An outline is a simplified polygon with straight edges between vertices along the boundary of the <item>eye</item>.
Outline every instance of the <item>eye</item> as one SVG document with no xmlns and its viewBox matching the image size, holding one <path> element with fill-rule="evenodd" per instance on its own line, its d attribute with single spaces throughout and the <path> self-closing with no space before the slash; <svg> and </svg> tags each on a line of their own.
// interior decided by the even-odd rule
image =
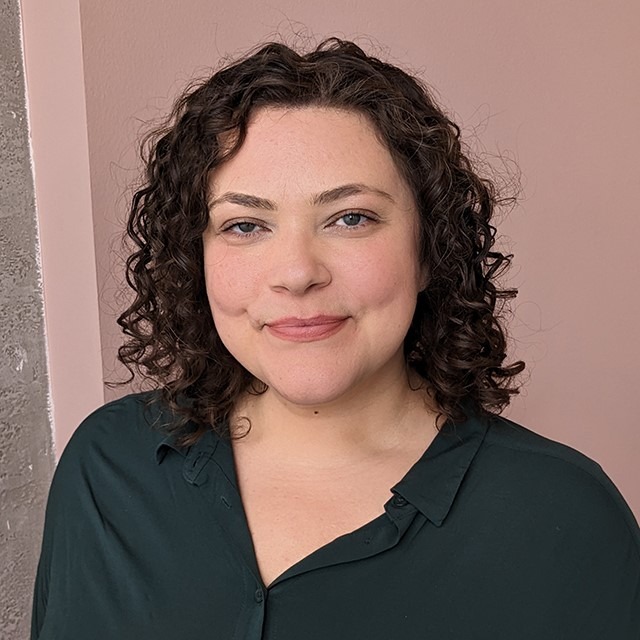
<svg viewBox="0 0 640 640">
<path fill-rule="evenodd" d="M 243 234 L 248 234 L 254 232 L 257 228 L 257 224 L 250 222 L 241 222 L 236 224 L 231 228 L 235 228 Z"/>
<path fill-rule="evenodd" d="M 370 223 L 374 222 L 374 219 L 370 216 L 358 211 L 350 211 L 343 214 L 335 220 L 334 225 L 339 227 L 354 228 L 360 228 L 366 226 Z"/>
<path fill-rule="evenodd" d="M 239 221 L 225 226 L 220 232 L 240 237 L 250 237 L 259 233 L 262 228 L 258 223 L 250 221 Z"/>
</svg>

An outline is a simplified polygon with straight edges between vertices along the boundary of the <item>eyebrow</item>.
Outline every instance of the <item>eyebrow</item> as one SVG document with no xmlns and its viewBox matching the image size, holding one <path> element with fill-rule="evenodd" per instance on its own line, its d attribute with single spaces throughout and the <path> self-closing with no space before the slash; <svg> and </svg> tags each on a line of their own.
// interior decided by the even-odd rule
<svg viewBox="0 0 640 640">
<path fill-rule="evenodd" d="M 395 204 L 394 198 L 388 193 L 382 190 L 360 183 L 350 183 L 327 190 L 314 195 L 310 200 L 311 204 L 315 206 L 326 205 L 351 196 L 363 194 L 374 194 L 382 197 Z M 273 211 L 277 210 L 276 204 L 270 200 L 260 197 L 248 194 L 233 192 L 227 192 L 211 201 L 209 204 L 210 209 L 222 203 L 229 203 L 255 209 L 259 209 Z"/>
</svg>

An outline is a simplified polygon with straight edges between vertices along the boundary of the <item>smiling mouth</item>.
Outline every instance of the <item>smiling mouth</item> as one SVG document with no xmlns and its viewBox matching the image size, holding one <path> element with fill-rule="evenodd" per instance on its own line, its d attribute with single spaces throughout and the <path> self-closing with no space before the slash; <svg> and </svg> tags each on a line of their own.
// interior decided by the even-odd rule
<svg viewBox="0 0 640 640">
<path fill-rule="evenodd" d="M 283 318 L 272 323 L 267 323 L 265 326 L 272 335 L 284 340 L 296 342 L 307 342 L 326 339 L 341 331 L 349 317 L 325 316 L 318 316 L 310 318 Z"/>
</svg>

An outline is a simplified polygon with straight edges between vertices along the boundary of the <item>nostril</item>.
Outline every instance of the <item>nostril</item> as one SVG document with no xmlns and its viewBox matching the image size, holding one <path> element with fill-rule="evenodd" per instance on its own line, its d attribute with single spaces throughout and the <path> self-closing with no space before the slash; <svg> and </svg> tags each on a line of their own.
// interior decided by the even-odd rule
<svg viewBox="0 0 640 640">
<path fill-rule="evenodd" d="M 329 270 L 323 265 L 319 263 L 311 264 L 303 264 L 297 263 L 278 270 L 272 274 L 270 285 L 273 289 L 287 290 L 292 293 L 300 294 L 305 292 L 311 288 L 325 286 L 331 282 L 331 276 Z"/>
</svg>

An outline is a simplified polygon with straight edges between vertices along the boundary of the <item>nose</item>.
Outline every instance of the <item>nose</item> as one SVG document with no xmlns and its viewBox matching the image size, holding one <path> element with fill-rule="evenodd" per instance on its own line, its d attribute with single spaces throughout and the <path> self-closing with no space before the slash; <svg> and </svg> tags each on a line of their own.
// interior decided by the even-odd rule
<svg viewBox="0 0 640 640">
<path fill-rule="evenodd" d="M 326 263 L 320 241 L 306 234 L 288 234 L 288 237 L 282 237 L 277 245 L 272 247 L 274 253 L 271 257 L 270 286 L 274 291 L 286 291 L 295 295 L 301 295 L 313 288 L 322 288 L 331 282 L 331 273 Z"/>
</svg>

